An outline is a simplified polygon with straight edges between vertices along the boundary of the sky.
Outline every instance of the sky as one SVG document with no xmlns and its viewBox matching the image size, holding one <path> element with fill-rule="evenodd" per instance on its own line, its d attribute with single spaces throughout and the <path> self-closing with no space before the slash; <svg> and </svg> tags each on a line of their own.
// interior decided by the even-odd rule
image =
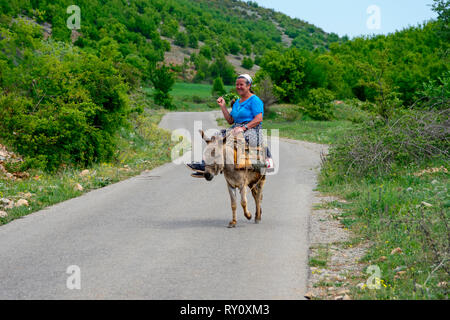
<svg viewBox="0 0 450 320">
<path fill-rule="evenodd" d="M 334 32 L 341 36 L 347 35 L 351 38 L 357 36 L 363 35 L 384 34 L 392 33 L 410 26 L 416 26 L 420 23 L 437 17 L 436 13 L 431 10 L 432 0 L 252 0 L 262 7 L 270 8 L 288 15 L 308 22 L 316 26 L 321 28 L 328 33 Z"/>
</svg>

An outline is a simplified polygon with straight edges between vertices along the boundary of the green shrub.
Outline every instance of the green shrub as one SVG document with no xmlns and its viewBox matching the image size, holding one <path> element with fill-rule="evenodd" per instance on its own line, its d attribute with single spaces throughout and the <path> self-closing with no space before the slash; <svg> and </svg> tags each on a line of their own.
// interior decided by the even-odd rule
<svg viewBox="0 0 450 320">
<path fill-rule="evenodd" d="M 226 93 L 222 79 L 220 77 L 216 77 L 218 78 L 214 79 L 212 90 L 212 95 L 214 96 L 219 95 L 219 96 L 224 94 Z"/>
<path fill-rule="evenodd" d="M 291 48 L 286 51 L 281 53 L 274 50 L 268 52 L 264 57 L 261 64 L 262 69 L 268 74 L 273 82 L 274 88 L 274 92 L 280 100 L 290 103 L 296 103 L 300 101 L 304 87 L 305 67 L 306 59 L 300 51 L 295 48 Z"/>
<path fill-rule="evenodd" d="M 251 70 L 254 64 L 254 63 L 252 59 L 248 57 L 245 57 L 243 58 L 242 67 Z"/>
<path fill-rule="evenodd" d="M 210 60 L 212 59 L 212 48 L 207 45 L 205 45 L 201 47 L 199 53 L 201 55 L 207 59 Z"/>
<path fill-rule="evenodd" d="M 434 159 L 448 159 L 450 144 L 448 139 L 449 115 L 449 109 L 442 111 L 428 111 L 411 109 L 400 112 L 394 116 L 388 124 L 379 116 L 370 119 L 348 131 L 347 135 L 332 147 L 325 165 L 325 172 L 334 172 L 341 176 L 348 175 L 356 176 L 373 175 L 380 175 L 392 172 L 396 167 L 414 164 L 421 164 Z"/>
<path fill-rule="evenodd" d="M 232 92 L 225 94 L 223 97 L 227 105 L 229 105 L 233 100 L 235 101 L 239 99 L 240 98 L 239 95 L 238 96 L 235 92 Z"/>
<path fill-rule="evenodd" d="M 222 57 L 216 59 L 211 65 L 209 68 L 209 72 L 212 77 L 215 78 L 219 77 L 222 78 L 224 84 L 229 85 L 230 85 L 234 84 L 236 76 L 236 73 L 233 66 L 226 60 L 224 56 L 220 56 Z"/>
<path fill-rule="evenodd" d="M 189 34 L 189 38 L 188 43 L 189 43 L 189 47 L 196 49 L 198 48 L 198 36 L 195 34 L 191 34 L 193 33 Z"/>
<path fill-rule="evenodd" d="M 184 32 L 178 32 L 175 38 L 175 44 L 184 48 L 185 47 L 189 44 L 189 39 L 188 35 Z"/>
<path fill-rule="evenodd" d="M 193 103 L 200 104 L 200 103 L 204 103 L 208 102 L 209 99 L 205 98 L 203 98 L 197 95 L 193 95 L 191 98 Z"/>
<path fill-rule="evenodd" d="M 172 104 L 172 99 L 169 94 L 175 82 L 174 76 L 169 67 L 163 65 L 151 71 L 151 80 L 155 88 L 154 98 L 155 104 L 163 106 L 168 109 L 173 109 L 174 107 L 173 102 Z"/>
<path fill-rule="evenodd" d="M 309 91 L 308 98 L 305 108 L 306 113 L 312 118 L 318 120 L 331 120 L 333 117 L 333 113 L 334 105 L 332 101 L 335 98 L 332 92 L 326 89 L 322 88 L 312 89 Z"/>
<path fill-rule="evenodd" d="M 127 87 L 111 60 L 103 61 L 94 55 L 82 52 L 65 44 L 53 42 L 39 44 L 28 42 L 26 47 L 17 50 L 22 50 L 24 59 L 19 60 L 14 56 L 3 56 L 3 59 L 16 61 L 17 65 L 2 71 L 8 73 L 1 76 L 4 90 L 0 95 L 0 137 L 4 140 L 26 159 L 26 164 L 52 171 L 57 169 L 63 164 L 86 165 L 96 161 L 106 161 L 112 158 L 115 147 L 114 134 L 119 127 L 125 125 L 128 112 Z M 8 40 L 17 39 L 13 32 L 11 38 L 0 40 L 0 44 L 7 53 L 12 43 Z"/>
<path fill-rule="evenodd" d="M 440 109 L 444 109 L 448 108 L 450 100 L 450 72 L 446 72 L 444 75 L 438 78 L 438 81 L 430 80 L 423 84 L 423 89 L 420 93 L 421 97 L 427 102 L 422 104 L 418 106 L 427 108 Z"/>
</svg>

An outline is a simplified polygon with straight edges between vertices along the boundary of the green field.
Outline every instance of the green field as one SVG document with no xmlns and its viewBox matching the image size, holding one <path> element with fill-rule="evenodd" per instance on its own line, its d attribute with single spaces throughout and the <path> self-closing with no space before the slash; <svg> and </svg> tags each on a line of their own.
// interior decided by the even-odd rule
<svg viewBox="0 0 450 320">
<path fill-rule="evenodd" d="M 200 84 L 192 83 L 176 82 L 169 94 L 173 97 L 173 101 L 176 107 L 176 111 L 209 111 L 219 108 L 215 102 L 218 96 L 212 96 L 211 91 L 213 86 L 209 84 Z M 154 89 L 150 88 L 145 88 L 144 90 L 148 95 L 152 95 Z M 234 87 L 232 86 L 225 86 L 225 90 L 228 92 Z"/>
<path fill-rule="evenodd" d="M 347 119 L 338 119 L 331 121 L 322 121 L 312 120 L 301 112 L 296 105 L 275 105 L 270 108 L 270 112 L 264 116 L 263 127 L 265 129 L 279 129 L 280 137 L 295 139 L 324 144 L 330 144 L 340 137 L 345 134 L 346 131 L 354 125 L 352 122 Z"/>
</svg>

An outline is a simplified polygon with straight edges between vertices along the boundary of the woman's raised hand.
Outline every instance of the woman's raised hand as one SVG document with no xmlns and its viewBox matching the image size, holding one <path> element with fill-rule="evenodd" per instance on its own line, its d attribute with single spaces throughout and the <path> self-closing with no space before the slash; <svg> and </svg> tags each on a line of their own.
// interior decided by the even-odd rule
<svg viewBox="0 0 450 320">
<path fill-rule="evenodd" d="M 219 97 L 217 100 L 217 103 L 220 105 L 218 106 L 225 107 L 226 107 L 226 103 L 223 97 Z"/>
</svg>

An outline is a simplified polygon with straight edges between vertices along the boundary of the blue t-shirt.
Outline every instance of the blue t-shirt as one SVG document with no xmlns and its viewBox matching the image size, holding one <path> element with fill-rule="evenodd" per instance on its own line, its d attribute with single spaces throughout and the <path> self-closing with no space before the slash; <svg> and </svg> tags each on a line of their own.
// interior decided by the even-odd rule
<svg viewBox="0 0 450 320">
<path fill-rule="evenodd" d="M 239 123 L 248 122 L 254 119 L 255 116 L 261 113 L 264 115 L 264 110 L 263 103 L 261 99 L 255 95 L 253 95 L 248 99 L 240 104 L 240 98 L 233 104 L 232 110 L 230 114 L 233 118 L 235 123 Z"/>
</svg>

